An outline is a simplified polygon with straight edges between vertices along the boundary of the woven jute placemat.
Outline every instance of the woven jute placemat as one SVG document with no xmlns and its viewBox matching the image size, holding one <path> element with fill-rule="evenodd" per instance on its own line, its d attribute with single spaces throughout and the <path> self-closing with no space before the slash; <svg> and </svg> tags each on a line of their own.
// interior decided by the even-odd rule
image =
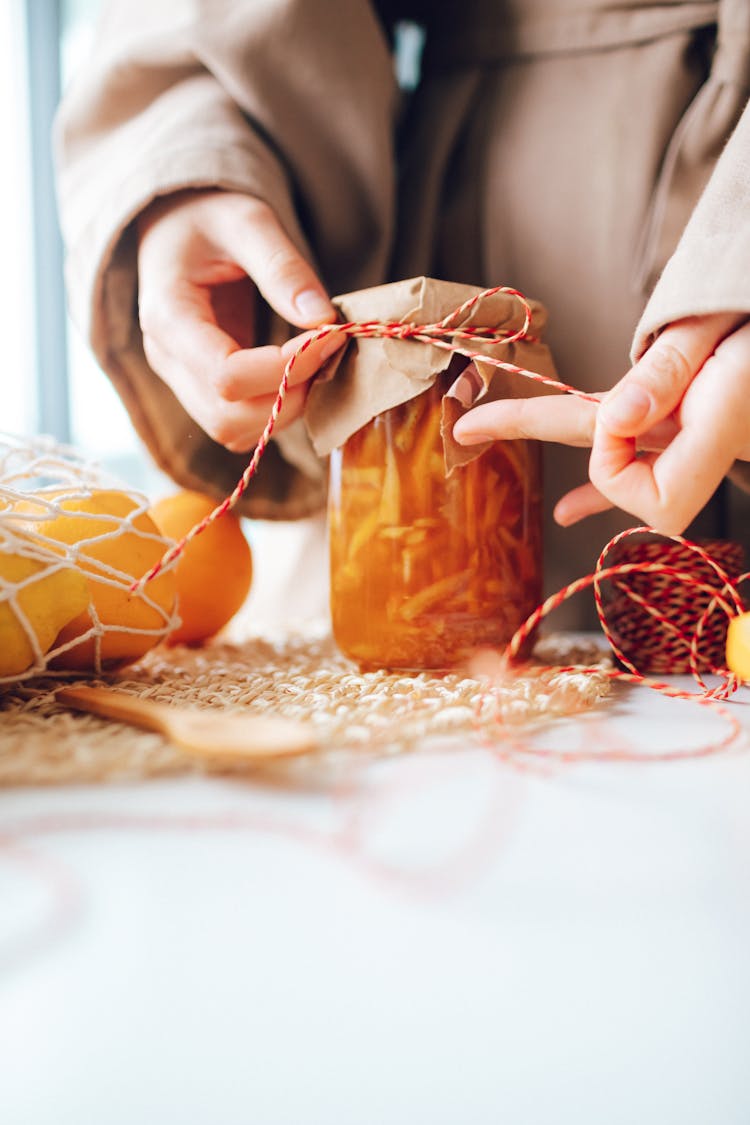
<svg viewBox="0 0 750 1125">
<path fill-rule="evenodd" d="M 322 750 L 303 766 L 308 772 L 330 756 L 391 754 L 418 749 L 429 736 L 466 736 L 467 740 L 501 739 L 504 727 L 537 722 L 590 708 L 605 698 L 610 688 L 601 651 L 593 646 L 575 646 L 561 638 L 550 638 L 535 649 L 535 660 L 508 678 L 488 681 L 468 672 L 406 675 L 383 672 L 361 673 L 338 652 L 326 628 L 311 626 L 278 636 L 250 635 L 241 640 L 216 640 L 199 649 L 159 647 L 140 662 L 106 681 L 109 686 L 160 702 L 204 708 L 249 708 L 261 712 L 279 714 L 314 724 Z M 156 734 L 65 709 L 54 699 L 61 680 L 48 677 L 7 687 L 0 694 L 0 786 L 51 785 L 149 778 L 202 772 L 207 768 Z M 558 665 L 586 664 L 601 660 L 601 673 L 563 670 Z M 290 761 L 283 768 L 293 772 L 301 767 Z"/>
</svg>

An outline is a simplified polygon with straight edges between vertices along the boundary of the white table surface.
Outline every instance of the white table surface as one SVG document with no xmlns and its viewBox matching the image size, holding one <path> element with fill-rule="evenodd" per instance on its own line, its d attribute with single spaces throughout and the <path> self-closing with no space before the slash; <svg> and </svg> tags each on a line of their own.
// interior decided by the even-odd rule
<svg viewBox="0 0 750 1125">
<path fill-rule="evenodd" d="M 0 793 L 0 1121 L 5 1125 L 467 1125 L 574 1123 L 578 1125 L 748 1125 L 750 1112 L 750 752 L 745 743 L 719 755 L 668 763 L 511 764 L 481 748 L 445 745 L 377 763 L 344 792 L 289 791 L 249 781 L 192 780 Z M 726 733 L 721 719 L 702 708 L 668 701 L 640 688 L 608 707 L 606 715 L 555 725 L 545 737 L 547 747 L 627 744 L 643 753 L 703 746 Z M 750 730 L 747 690 L 730 707 Z"/>
</svg>

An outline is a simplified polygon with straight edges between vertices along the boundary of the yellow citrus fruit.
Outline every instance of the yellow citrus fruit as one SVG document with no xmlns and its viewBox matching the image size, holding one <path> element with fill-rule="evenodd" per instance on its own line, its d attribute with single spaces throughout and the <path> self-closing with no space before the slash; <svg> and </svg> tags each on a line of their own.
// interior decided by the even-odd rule
<svg viewBox="0 0 750 1125">
<path fill-rule="evenodd" d="M 61 629 L 57 642 L 62 644 L 81 636 L 98 623 L 102 625 L 101 635 L 81 642 L 56 658 L 55 667 L 89 670 L 97 668 L 97 646 L 102 667 L 111 668 L 137 660 L 166 636 L 171 625 L 175 599 L 175 575 L 170 570 L 149 582 L 141 592 L 130 593 L 129 586 L 159 561 L 168 546 L 146 511 L 133 515 L 138 510 L 138 502 L 126 493 L 116 490 L 96 490 L 86 497 L 55 500 L 59 513 L 33 523 L 28 531 L 54 549 L 56 543 L 74 547 L 74 562 L 86 577 L 91 605 Z M 40 506 L 27 502 L 16 506 L 16 511 L 46 514 Z"/>
<path fill-rule="evenodd" d="M 729 623 L 726 648 L 727 667 L 741 679 L 750 682 L 750 613 L 744 613 L 732 618 Z"/>
<path fill-rule="evenodd" d="M 223 515 L 187 544 L 182 555 L 177 560 L 176 575 L 180 624 L 168 637 L 169 643 L 197 644 L 217 633 L 241 607 L 250 589 L 253 570 L 251 549 L 243 533 L 239 519 L 230 511 Z M 151 515 L 164 535 L 179 541 L 216 507 L 216 502 L 203 494 L 192 491 L 182 491 L 163 498 L 151 507 Z"/>
<path fill-rule="evenodd" d="M 85 609 L 89 601 L 88 585 L 83 575 L 73 567 L 59 564 L 59 560 L 43 560 L 24 556 L 0 544 L 0 677 L 17 675 L 32 667 L 39 655 L 49 651 L 62 628 Z M 37 641 L 38 654 L 23 622 L 24 618 Z"/>
</svg>

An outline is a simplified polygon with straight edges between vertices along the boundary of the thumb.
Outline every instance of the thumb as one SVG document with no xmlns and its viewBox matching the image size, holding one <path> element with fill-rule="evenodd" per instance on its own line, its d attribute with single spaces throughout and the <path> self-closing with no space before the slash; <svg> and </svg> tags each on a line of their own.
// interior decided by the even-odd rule
<svg viewBox="0 0 750 1125">
<path fill-rule="evenodd" d="M 238 217 L 236 211 L 231 217 L 231 229 L 223 231 L 223 241 L 227 250 L 253 281 L 270 306 L 288 322 L 298 327 L 311 328 L 334 321 L 337 314 L 317 274 L 292 242 L 272 209 L 260 200 L 248 199 Z"/>
<path fill-rule="evenodd" d="M 695 376 L 723 338 L 731 331 L 737 320 L 735 314 L 716 314 L 677 321 L 665 328 L 636 364 L 604 398 L 598 412 L 598 421 L 614 436 L 632 438 L 643 434 L 676 410 Z"/>
</svg>

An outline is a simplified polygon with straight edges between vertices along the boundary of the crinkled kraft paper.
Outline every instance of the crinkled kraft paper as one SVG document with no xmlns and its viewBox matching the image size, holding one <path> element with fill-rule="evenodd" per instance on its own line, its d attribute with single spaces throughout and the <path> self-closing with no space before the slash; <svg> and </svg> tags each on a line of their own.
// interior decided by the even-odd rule
<svg viewBox="0 0 750 1125">
<path fill-rule="evenodd" d="M 429 388 L 454 358 L 450 350 L 410 339 L 353 337 L 322 369 L 306 397 L 305 420 L 314 448 L 320 456 L 326 456 L 377 415 L 407 401 Z M 430 324 L 441 320 L 481 290 L 473 287 L 421 277 L 354 292 L 334 299 L 345 323 L 367 321 Z M 479 402 L 503 398 L 523 398 L 556 392 L 539 382 L 476 360 L 454 381 L 443 400 L 443 438 L 447 471 L 480 455 L 490 443 L 465 448 L 452 438 L 453 423 L 468 409 Z M 532 316 L 528 332 L 531 337 L 509 342 L 486 341 L 465 343 L 469 350 L 478 351 L 553 379 L 557 377 L 551 354 L 539 338 L 546 321 L 546 311 L 540 303 L 529 300 Z M 468 313 L 452 322 L 455 328 L 501 329 L 510 334 L 522 328 L 525 314 L 522 303 L 510 293 L 496 293 L 477 302 Z"/>
</svg>

